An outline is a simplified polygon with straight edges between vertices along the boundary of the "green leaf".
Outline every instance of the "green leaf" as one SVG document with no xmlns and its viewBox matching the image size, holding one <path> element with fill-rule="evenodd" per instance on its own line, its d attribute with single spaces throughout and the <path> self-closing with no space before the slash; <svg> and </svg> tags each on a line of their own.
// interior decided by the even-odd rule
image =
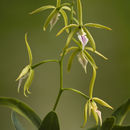
<svg viewBox="0 0 130 130">
<path fill-rule="evenodd" d="M 108 58 L 103 55 L 99 52 L 98 51 L 94 51 L 93 48 L 89 47 L 85 47 L 85 49 L 95 53 L 96 54 L 100 56 L 106 60 L 108 60 Z"/>
<path fill-rule="evenodd" d="M 28 92 L 29 95 L 30 93 L 29 88 L 30 88 L 32 81 L 34 77 L 34 70 L 32 69 L 30 69 L 29 75 L 25 83 L 24 88 L 24 94 L 27 98 L 26 91 Z"/>
<path fill-rule="evenodd" d="M 81 0 L 77 0 L 77 4 L 78 16 L 79 24 L 82 25 L 83 24 L 82 21 L 82 7 Z"/>
<path fill-rule="evenodd" d="M 0 105 L 5 106 L 10 108 L 14 111 L 18 113 L 24 117 L 28 120 L 32 122 L 37 128 L 39 128 L 41 123 L 41 120 L 37 114 L 28 106 L 22 102 L 18 100 L 11 98 L 4 97 L 0 97 Z"/>
<path fill-rule="evenodd" d="M 88 30 L 84 27 L 83 28 L 87 36 L 87 38 L 88 38 L 91 45 L 94 51 L 96 50 L 96 45 L 94 40 L 92 36 Z"/>
<path fill-rule="evenodd" d="M 47 18 L 44 24 L 43 29 L 45 31 L 47 27 L 54 15 L 56 15 L 57 11 L 55 8 Z"/>
<path fill-rule="evenodd" d="M 57 115 L 54 111 L 52 111 L 47 114 L 47 115 L 44 119 L 39 129 L 40 130 L 60 130 L 59 123 Z"/>
<path fill-rule="evenodd" d="M 60 9 L 60 13 L 61 13 L 64 19 L 65 26 L 69 25 L 68 24 L 68 18 L 66 12 L 62 9 Z M 66 31 L 69 32 L 68 28 Z"/>
<path fill-rule="evenodd" d="M 105 29 L 108 30 L 112 30 L 112 29 L 106 26 L 100 24 L 92 23 L 88 23 L 84 25 L 84 26 L 88 27 L 92 27 Z"/>
<path fill-rule="evenodd" d="M 29 13 L 29 14 L 33 14 L 41 12 L 48 9 L 54 9 L 55 7 L 56 6 L 48 5 L 47 6 L 43 6 Z"/>
<path fill-rule="evenodd" d="M 102 130 L 111 130 L 114 124 L 115 119 L 113 118 L 115 117 L 110 117 L 112 118 L 107 118 L 104 122 L 101 128 L 99 129 Z"/>
<path fill-rule="evenodd" d="M 70 42 L 74 35 L 75 34 L 78 32 L 79 28 L 76 28 L 72 30 L 70 34 L 69 34 L 67 39 L 65 48 L 68 48 Z"/>
<path fill-rule="evenodd" d="M 85 53 L 86 58 L 91 65 L 92 66 L 97 69 L 97 68 L 96 64 L 94 60 L 88 52 L 84 50 L 84 55 Z"/>
<path fill-rule="evenodd" d="M 107 107 L 111 109 L 113 109 L 109 104 L 102 100 L 96 97 L 94 97 L 93 100 L 103 106 Z"/>
<path fill-rule="evenodd" d="M 75 56 L 79 53 L 79 49 L 76 49 L 70 56 L 68 62 L 67 70 L 70 71 L 71 69 L 72 63 Z"/>
<path fill-rule="evenodd" d="M 72 27 L 77 27 L 79 26 L 75 24 L 71 24 L 69 25 L 64 27 L 55 35 L 58 36 L 65 30 Z"/>
<path fill-rule="evenodd" d="M 114 130 L 130 130 L 130 126 L 115 126 L 111 129 Z"/>
<path fill-rule="evenodd" d="M 113 116 L 117 119 L 116 120 L 115 125 L 121 125 L 127 114 L 130 109 L 130 99 L 128 99 L 128 101 L 121 105 L 112 115 Z"/>
<path fill-rule="evenodd" d="M 17 113 L 13 111 L 12 110 L 11 117 L 12 121 L 14 126 L 16 130 L 25 130 L 23 126 L 19 120 L 17 116 Z"/>
<path fill-rule="evenodd" d="M 28 52 L 29 60 L 30 65 L 29 63 L 30 67 L 32 64 L 32 54 L 31 49 L 28 43 L 27 38 L 27 32 L 25 35 L 25 41 Z"/>
</svg>

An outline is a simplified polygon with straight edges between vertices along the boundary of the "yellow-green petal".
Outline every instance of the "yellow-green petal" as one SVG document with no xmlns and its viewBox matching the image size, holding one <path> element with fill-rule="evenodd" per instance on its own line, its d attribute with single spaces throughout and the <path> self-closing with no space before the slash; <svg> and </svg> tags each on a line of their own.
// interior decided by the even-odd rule
<svg viewBox="0 0 130 130">
<path fill-rule="evenodd" d="M 84 26 L 88 27 L 92 27 L 105 29 L 108 30 L 112 30 L 112 29 L 106 26 L 100 24 L 92 23 L 88 23 L 84 25 Z"/>
<path fill-rule="evenodd" d="M 25 83 L 24 88 L 24 95 L 27 96 L 26 94 L 26 90 L 29 95 L 30 93 L 29 88 L 30 88 L 32 81 L 34 77 L 34 70 L 32 69 L 30 69 L 29 75 Z"/>
<path fill-rule="evenodd" d="M 94 40 L 92 36 L 88 30 L 84 27 L 83 28 L 84 32 L 85 32 L 87 37 L 89 40 L 90 44 L 95 52 L 96 49 L 96 45 Z"/>
<path fill-rule="evenodd" d="M 16 80 L 17 81 L 27 74 L 30 68 L 30 66 L 28 64 L 22 71 Z"/>
<path fill-rule="evenodd" d="M 57 10 L 55 8 L 47 18 L 44 24 L 43 29 L 45 31 L 48 25 L 53 17 L 57 12 Z"/>
<path fill-rule="evenodd" d="M 96 125 L 98 125 L 98 116 L 95 110 L 92 109 L 92 113 L 96 122 Z"/>
<path fill-rule="evenodd" d="M 48 9 L 54 9 L 55 7 L 56 6 L 48 5 L 47 6 L 43 6 L 29 13 L 29 14 L 33 14 L 41 12 Z"/>
<path fill-rule="evenodd" d="M 85 47 L 85 49 L 90 51 L 93 52 L 101 57 L 106 60 L 108 60 L 108 58 L 104 56 L 104 55 L 97 51 L 94 51 L 93 48 L 89 47 Z"/>
<path fill-rule="evenodd" d="M 32 63 L 32 58 L 33 60 L 32 55 L 31 48 L 30 47 L 27 40 L 27 32 L 25 35 L 25 41 L 28 53 L 29 59 L 29 64 L 31 67 Z"/>
<path fill-rule="evenodd" d="M 94 97 L 93 100 L 103 106 L 107 107 L 111 109 L 112 109 L 114 108 L 109 105 L 109 104 L 102 100 L 96 97 Z"/>
<path fill-rule="evenodd" d="M 85 103 L 84 114 L 84 122 L 82 126 L 82 128 L 85 127 L 85 126 L 87 122 L 87 117 L 88 105 L 88 100 L 86 104 Z"/>
<path fill-rule="evenodd" d="M 58 36 L 65 30 L 72 27 L 77 27 L 79 26 L 75 24 L 71 24 L 69 25 L 64 27 L 58 32 L 56 36 Z"/>
</svg>

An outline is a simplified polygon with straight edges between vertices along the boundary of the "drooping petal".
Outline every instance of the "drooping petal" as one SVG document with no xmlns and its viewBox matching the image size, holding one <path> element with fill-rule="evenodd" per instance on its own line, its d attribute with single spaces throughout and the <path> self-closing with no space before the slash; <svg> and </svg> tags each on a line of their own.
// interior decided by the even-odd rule
<svg viewBox="0 0 130 130">
<path fill-rule="evenodd" d="M 87 73 L 86 66 L 87 68 L 88 61 L 85 57 L 83 53 L 82 52 L 77 55 L 79 63 L 81 64 L 85 72 L 86 73 Z"/>
<path fill-rule="evenodd" d="M 23 80 L 28 77 L 28 72 L 27 74 L 23 76 L 23 77 L 19 79 L 18 88 L 18 93 L 19 93 L 21 85 Z"/>
<path fill-rule="evenodd" d="M 98 116 L 100 121 L 100 125 L 102 125 L 102 121 L 101 110 L 100 112 L 97 108 L 96 112 Z"/>
<path fill-rule="evenodd" d="M 60 14 L 58 13 L 56 13 L 53 17 L 50 22 L 50 32 L 52 29 L 59 19 Z"/>
</svg>

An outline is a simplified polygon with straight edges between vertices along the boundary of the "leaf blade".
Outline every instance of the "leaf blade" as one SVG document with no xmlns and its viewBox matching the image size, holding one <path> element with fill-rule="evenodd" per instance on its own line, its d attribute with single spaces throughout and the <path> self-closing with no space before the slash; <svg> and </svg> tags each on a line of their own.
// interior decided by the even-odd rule
<svg viewBox="0 0 130 130">
<path fill-rule="evenodd" d="M 19 100 L 13 99 L 15 98 L 0 97 L 0 105 L 5 106 L 12 109 L 14 111 L 18 113 L 24 117 L 28 120 L 32 122 L 38 129 L 41 123 L 41 120 L 37 114 L 28 106 Z"/>
<path fill-rule="evenodd" d="M 41 125 L 39 129 L 40 130 L 60 130 L 59 122 L 58 119 L 57 115 L 54 111 L 50 111 L 52 112 L 49 112 L 43 120 Z"/>
<path fill-rule="evenodd" d="M 19 120 L 17 116 L 17 113 L 13 111 L 12 110 L 11 115 L 12 122 L 16 130 L 25 130 L 23 126 Z"/>
</svg>

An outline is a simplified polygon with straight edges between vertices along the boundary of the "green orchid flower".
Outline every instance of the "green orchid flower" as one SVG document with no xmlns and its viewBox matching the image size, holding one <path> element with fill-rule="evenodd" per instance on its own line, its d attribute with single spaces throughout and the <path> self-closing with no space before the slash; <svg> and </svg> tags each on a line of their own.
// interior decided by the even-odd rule
<svg viewBox="0 0 130 130">
<path fill-rule="evenodd" d="M 62 14 L 64 21 L 66 27 L 68 24 L 68 18 L 66 12 L 64 10 L 72 11 L 71 10 L 69 6 L 71 5 L 69 3 L 65 3 L 61 4 L 61 0 L 57 0 L 57 2 L 56 6 L 50 5 L 43 6 L 31 12 L 30 14 L 33 14 L 41 12 L 48 9 L 52 9 L 52 11 L 48 17 L 47 18 L 44 24 L 43 29 L 45 31 L 50 22 L 50 30 L 52 30 L 52 29 L 57 22 L 61 13 L 61 16 Z"/>
<path fill-rule="evenodd" d="M 58 36 L 65 30 L 71 28 L 72 30 L 72 28 L 74 29 L 70 32 L 72 33 L 69 33 L 66 43 L 66 48 L 68 47 L 71 40 L 76 33 L 78 34 L 78 37 L 80 41 L 82 44 L 82 48 L 83 50 L 86 45 L 88 41 L 90 42 L 91 46 L 93 49 L 94 52 L 96 49 L 95 41 L 94 40 L 92 36 L 88 30 L 87 27 L 93 27 L 105 29 L 110 30 L 112 29 L 110 28 L 100 24 L 93 23 L 89 23 L 83 24 L 82 15 L 82 7 L 81 0 L 77 0 L 78 17 L 78 18 L 78 19 L 77 21 L 76 18 L 73 18 L 75 22 L 76 21 L 76 24 L 71 24 L 64 27 L 57 33 L 57 37 Z"/>
<path fill-rule="evenodd" d="M 99 123 L 101 127 L 102 123 L 102 119 L 101 112 L 102 111 L 98 110 L 97 104 L 95 103 L 97 103 L 105 107 L 109 108 L 113 110 L 113 109 L 109 104 L 102 100 L 96 97 L 93 98 L 88 100 L 85 105 L 84 112 L 84 122 L 82 126 L 82 127 L 86 127 L 85 126 L 87 122 L 88 112 L 90 117 L 91 113 L 92 113 L 95 119 L 97 126 Z"/>
<path fill-rule="evenodd" d="M 32 53 L 29 45 L 27 39 L 27 32 L 25 35 L 25 41 L 28 52 L 29 58 L 29 65 L 28 65 L 25 67 L 24 68 L 16 80 L 17 82 L 19 79 L 18 89 L 18 93 L 20 91 L 20 87 L 24 78 L 25 80 L 27 77 L 27 79 L 24 85 L 24 95 L 27 96 L 26 93 L 26 91 L 29 95 L 31 92 L 29 90 L 30 87 L 34 76 L 34 71 L 31 66 L 32 66 Z"/>
</svg>

